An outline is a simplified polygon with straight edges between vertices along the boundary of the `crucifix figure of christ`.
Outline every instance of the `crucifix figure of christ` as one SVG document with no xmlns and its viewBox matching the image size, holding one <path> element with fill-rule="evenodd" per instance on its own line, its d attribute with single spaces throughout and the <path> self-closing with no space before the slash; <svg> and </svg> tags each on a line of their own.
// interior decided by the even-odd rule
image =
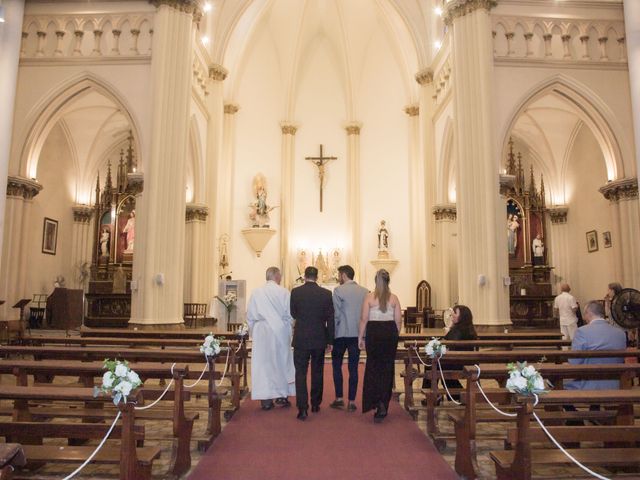
<svg viewBox="0 0 640 480">
<path fill-rule="evenodd" d="M 311 161 L 314 165 L 318 167 L 318 172 L 320 183 L 320 212 L 324 211 L 323 210 L 323 192 L 325 172 L 325 167 L 328 162 L 332 160 L 337 160 L 337 157 L 325 157 L 323 153 L 323 146 L 321 143 L 320 148 L 320 155 L 317 157 L 305 157 L 305 159 Z"/>
</svg>

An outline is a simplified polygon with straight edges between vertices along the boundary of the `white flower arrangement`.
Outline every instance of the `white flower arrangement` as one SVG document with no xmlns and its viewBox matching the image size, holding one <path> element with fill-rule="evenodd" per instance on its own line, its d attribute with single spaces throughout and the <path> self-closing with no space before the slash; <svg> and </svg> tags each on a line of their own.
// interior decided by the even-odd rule
<svg viewBox="0 0 640 480">
<path fill-rule="evenodd" d="M 510 376 L 506 384 L 507 389 L 511 392 L 528 395 L 533 394 L 537 394 L 546 392 L 546 383 L 539 372 L 532 366 L 527 364 L 527 362 L 509 363 L 507 366 Z"/>
<path fill-rule="evenodd" d="M 238 329 L 237 334 L 241 337 L 246 337 L 249 333 L 249 327 L 247 323 L 246 322 L 241 325 L 242 326 Z"/>
<path fill-rule="evenodd" d="M 204 353 L 208 357 L 216 355 L 220 353 L 221 349 L 220 344 L 220 340 L 215 337 L 211 332 L 210 334 L 206 336 L 204 342 L 200 348 L 200 352 Z"/>
<path fill-rule="evenodd" d="M 445 345 L 441 343 L 439 339 L 433 337 L 427 344 L 425 347 L 425 353 L 431 358 L 437 357 L 441 357 L 448 351 Z"/>
<path fill-rule="evenodd" d="M 222 297 L 218 296 L 214 297 L 217 299 L 223 304 L 229 314 L 234 307 L 235 309 L 235 305 L 238 299 L 236 293 L 232 291 L 230 291 Z"/>
<path fill-rule="evenodd" d="M 102 384 L 100 388 L 94 387 L 94 396 L 97 396 L 101 392 L 112 395 L 114 405 L 118 405 L 121 400 L 125 402 L 132 391 L 142 385 L 143 383 L 137 373 L 130 368 L 127 361 L 111 360 L 105 359 L 104 364 L 104 368 L 108 370 L 103 374 Z"/>
</svg>

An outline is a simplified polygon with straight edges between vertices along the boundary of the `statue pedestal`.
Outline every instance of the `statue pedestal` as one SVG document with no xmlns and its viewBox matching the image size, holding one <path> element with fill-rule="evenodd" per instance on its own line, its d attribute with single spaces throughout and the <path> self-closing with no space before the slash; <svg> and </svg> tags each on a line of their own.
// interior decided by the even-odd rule
<svg viewBox="0 0 640 480">
<path fill-rule="evenodd" d="M 399 260 L 390 259 L 386 259 L 378 258 L 369 262 L 376 268 L 376 271 L 380 269 L 385 269 L 391 274 L 397 265 Z"/>
<path fill-rule="evenodd" d="M 266 228 L 251 228 L 242 230 L 242 233 L 247 241 L 259 258 L 266 245 L 271 238 L 276 232 L 276 229 Z"/>
</svg>

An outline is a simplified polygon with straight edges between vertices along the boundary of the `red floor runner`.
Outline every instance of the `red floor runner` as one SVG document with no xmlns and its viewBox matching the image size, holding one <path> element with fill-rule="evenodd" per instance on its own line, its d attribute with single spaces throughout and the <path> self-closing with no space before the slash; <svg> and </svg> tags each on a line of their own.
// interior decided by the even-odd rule
<svg viewBox="0 0 640 480">
<path fill-rule="evenodd" d="M 259 402 L 248 400 L 243 402 L 242 406 L 189 476 L 189 480 L 214 479 L 218 480 L 323 479 L 363 479 L 371 480 L 389 478 L 396 480 L 429 479 L 445 480 L 458 478 L 430 441 L 410 417 L 395 400 L 391 403 L 388 416 L 382 424 L 374 424 L 371 412 L 363 415 L 360 411 L 352 413 L 327 407 L 334 398 L 331 364 L 326 364 L 324 375 L 324 400 L 319 413 L 309 413 L 309 417 L 304 423 L 296 419 L 295 398 L 291 398 L 292 408 L 278 408 L 265 412 L 260 409 Z M 363 366 L 361 365 L 360 383 L 357 401 L 359 409 Z M 345 392 L 347 375 L 345 365 Z"/>
</svg>

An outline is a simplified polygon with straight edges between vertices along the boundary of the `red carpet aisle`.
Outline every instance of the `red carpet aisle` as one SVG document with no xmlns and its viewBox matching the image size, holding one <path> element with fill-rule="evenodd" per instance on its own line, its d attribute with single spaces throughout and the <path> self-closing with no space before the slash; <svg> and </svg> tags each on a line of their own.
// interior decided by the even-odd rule
<svg viewBox="0 0 640 480">
<path fill-rule="evenodd" d="M 348 413 L 344 410 L 335 410 L 328 407 L 334 396 L 330 367 L 328 363 L 325 367 L 324 399 L 319 413 L 310 413 L 305 423 L 296 419 L 297 410 L 294 403 L 291 408 L 276 408 L 270 411 L 260 411 L 259 402 L 247 400 L 204 456 L 188 478 L 192 480 L 271 480 L 301 479 L 305 480 L 352 479 L 437 480 L 457 479 L 456 475 L 428 439 L 394 399 L 391 404 L 389 414 L 382 424 L 373 424 L 372 413 Z"/>
</svg>

